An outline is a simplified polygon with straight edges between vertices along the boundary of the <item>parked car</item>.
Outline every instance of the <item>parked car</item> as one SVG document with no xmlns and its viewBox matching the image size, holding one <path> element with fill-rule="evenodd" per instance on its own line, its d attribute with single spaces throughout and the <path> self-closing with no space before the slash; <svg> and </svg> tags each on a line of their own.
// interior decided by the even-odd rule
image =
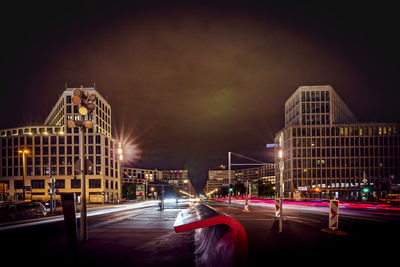
<svg viewBox="0 0 400 267">
<path fill-rule="evenodd" d="M 5 222 L 12 221 L 14 217 L 13 213 L 15 212 L 15 205 L 11 203 L 0 203 L 0 222 Z"/>
<path fill-rule="evenodd" d="M 20 202 L 16 203 L 0 203 L 0 222 L 6 222 L 25 219 L 33 218 L 38 217 L 42 217 L 47 215 L 47 211 L 44 205 L 39 202 Z"/>
</svg>

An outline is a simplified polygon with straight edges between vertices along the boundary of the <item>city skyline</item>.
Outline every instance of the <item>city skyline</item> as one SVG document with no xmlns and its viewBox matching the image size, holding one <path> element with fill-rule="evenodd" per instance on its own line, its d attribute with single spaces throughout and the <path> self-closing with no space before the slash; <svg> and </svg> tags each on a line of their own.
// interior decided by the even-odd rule
<svg viewBox="0 0 400 267">
<path fill-rule="evenodd" d="M 273 161 L 264 144 L 273 142 L 275 135 L 284 125 L 283 103 L 301 85 L 331 85 L 345 101 L 360 121 L 398 122 L 396 69 L 393 64 L 399 57 L 393 33 L 397 25 L 390 7 L 349 4 L 326 7 L 316 3 L 302 4 L 269 4 L 258 1 L 225 1 L 184 4 L 178 1 L 166 3 L 151 1 L 147 4 L 141 2 L 127 3 L 117 2 L 111 6 L 105 3 L 64 6 L 61 10 L 55 7 L 29 6 L 21 8 L 9 4 L 6 8 L 8 15 L 2 18 L 5 57 L 2 63 L 3 96 L 8 102 L 0 107 L 3 114 L 0 129 L 11 128 L 44 121 L 67 82 L 68 87 L 95 86 L 113 108 L 113 136 L 128 136 L 135 141 L 141 157 L 132 165 L 144 168 L 177 169 L 188 169 L 193 183 L 197 190 L 204 186 L 208 168 L 218 164 L 226 164 L 228 151 L 244 154 L 266 162 Z"/>
</svg>

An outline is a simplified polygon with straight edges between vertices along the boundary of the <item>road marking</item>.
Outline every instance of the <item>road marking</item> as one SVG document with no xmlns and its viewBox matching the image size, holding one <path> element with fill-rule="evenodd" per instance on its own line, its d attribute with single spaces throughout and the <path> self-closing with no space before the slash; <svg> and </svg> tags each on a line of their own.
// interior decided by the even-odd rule
<svg viewBox="0 0 400 267">
<path fill-rule="evenodd" d="M 269 219 L 257 219 L 245 218 L 241 219 L 243 218 L 237 218 L 238 221 L 273 221 L 277 220 L 273 218 Z"/>
<path fill-rule="evenodd" d="M 373 218 L 359 217 L 347 215 L 339 214 L 339 218 L 341 217 L 355 219 L 366 220 L 380 222 L 386 222 L 386 220 L 374 219 Z M 325 215 L 325 216 L 328 214 L 324 213 L 318 213 L 316 214 Z"/>
<path fill-rule="evenodd" d="M 284 216 L 286 217 L 290 219 L 290 218 L 304 220 L 314 222 L 319 223 L 322 221 L 310 219 L 308 218 L 293 216 Z"/>
</svg>

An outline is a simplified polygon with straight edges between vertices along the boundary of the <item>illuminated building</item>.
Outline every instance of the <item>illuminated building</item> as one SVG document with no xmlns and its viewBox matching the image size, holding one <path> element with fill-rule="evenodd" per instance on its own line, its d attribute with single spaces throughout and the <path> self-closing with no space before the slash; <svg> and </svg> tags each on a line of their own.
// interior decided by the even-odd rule
<svg viewBox="0 0 400 267">
<path fill-rule="evenodd" d="M 279 162 L 278 151 L 282 149 L 284 167 L 283 176 L 285 195 L 292 197 L 338 197 L 344 199 L 360 199 L 362 188 L 369 187 L 371 196 L 378 197 L 385 193 L 386 185 L 389 181 L 399 179 L 399 163 L 400 123 L 362 123 L 356 122 L 355 117 L 344 102 L 330 86 L 302 86 L 285 102 L 285 128 L 278 132 L 275 139 L 275 143 L 280 143 L 281 147 L 276 149 L 276 163 L 278 168 Z M 280 170 L 276 168 L 277 183 L 279 181 Z"/>
<path fill-rule="evenodd" d="M 78 106 L 73 104 L 71 100 L 74 88 L 67 88 L 61 95 L 43 124 L 0 130 L 0 148 L 1 152 L 0 169 L 0 183 L 8 184 L 8 201 L 22 200 L 23 188 L 23 171 L 22 154 L 17 152 L 22 149 L 27 149 L 31 152 L 26 154 L 26 173 L 25 186 L 30 188 L 31 194 L 26 198 L 36 200 L 49 200 L 49 187 L 50 177 L 55 178 L 59 193 L 68 192 L 75 192 L 79 197 L 81 189 L 80 174 L 75 169 L 75 164 L 79 158 L 79 148 L 80 136 L 78 128 L 67 128 L 67 119 L 79 119 Z M 93 128 L 86 131 L 85 136 L 86 157 L 92 164 L 92 172 L 86 176 L 87 186 L 87 196 L 88 202 L 116 201 L 120 193 L 120 164 L 117 152 L 119 142 L 111 137 L 111 107 L 105 99 L 100 95 L 96 89 L 91 87 L 82 89 L 96 95 L 96 107 L 93 113 L 89 118 L 93 123 Z"/>
<path fill-rule="evenodd" d="M 205 193 L 210 192 L 215 190 L 219 190 L 223 187 L 228 187 L 229 185 L 229 172 L 226 165 L 219 165 L 217 166 L 209 169 L 208 172 L 208 179 L 205 188 Z M 237 181 L 235 174 L 236 174 L 235 170 L 231 170 L 231 183 L 236 185 Z"/>
<path fill-rule="evenodd" d="M 124 183 L 144 184 L 162 179 L 162 171 L 160 171 L 156 169 L 146 169 L 130 167 L 122 167 L 122 173 L 121 182 Z"/>
<path fill-rule="evenodd" d="M 196 192 L 194 188 L 191 183 L 190 179 L 188 175 L 188 170 L 175 170 L 169 169 L 171 170 L 163 170 L 162 173 L 163 173 L 162 180 L 174 186 L 178 191 L 181 190 L 195 197 L 196 193 Z"/>
<path fill-rule="evenodd" d="M 251 183 L 257 183 L 261 179 L 265 181 L 268 181 L 274 184 L 275 182 L 275 163 L 270 163 L 268 164 L 259 166 L 259 167 L 246 168 L 242 169 L 231 170 L 231 183 L 235 184 L 240 181 L 241 183 L 245 183 L 247 180 Z M 208 179 L 205 188 L 205 192 L 210 192 L 216 189 L 220 190 L 223 187 L 229 187 L 229 172 L 226 165 L 219 165 L 209 169 L 208 172 Z"/>
<path fill-rule="evenodd" d="M 237 169 L 235 174 L 237 179 L 243 182 L 246 182 L 247 180 L 251 183 L 257 182 L 260 179 L 262 179 L 270 181 L 274 184 L 276 182 L 270 178 L 275 176 L 275 164 L 273 163 L 267 163 L 269 164 L 258 166 L 260 167 L 256 167 L 241 169 Z M 266 178 L 269 177 L 268 179 Z"/>
</svg>

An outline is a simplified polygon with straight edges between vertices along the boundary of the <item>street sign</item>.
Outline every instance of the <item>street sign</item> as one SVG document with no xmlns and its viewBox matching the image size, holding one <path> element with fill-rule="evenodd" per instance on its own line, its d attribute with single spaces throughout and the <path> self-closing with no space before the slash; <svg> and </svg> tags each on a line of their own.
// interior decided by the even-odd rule
<svg viewBox="0 0 400 267">
<path fill-rule="evenodd" d="M 144 196 L 145 189 L 145 185 L 143 184 L 137 184 L 136 187 L 136 194 L 137 198 L 143 198 Z"/>
<path fill-rule="evenodd" d="M 298 187 L 298 191 L 308 191 L 308 190 L 307 186 L 302 186 L 304 187 Z"/>
<path fill-rule="evenodd" d="M 278 143 L 272 143 L 270 144 L 266 144 L 267 149 L 268 148 L 278 147 L 281 145 Z"/>
<path fill-rule="evenodd" d="M 333 230 L 335 230 L 338 228 L 338 224 L 339 206 L 339 200 L 331 200 L 330 202 L 330 206 L 329 223 L 329 228 Z"/>
</svg>

